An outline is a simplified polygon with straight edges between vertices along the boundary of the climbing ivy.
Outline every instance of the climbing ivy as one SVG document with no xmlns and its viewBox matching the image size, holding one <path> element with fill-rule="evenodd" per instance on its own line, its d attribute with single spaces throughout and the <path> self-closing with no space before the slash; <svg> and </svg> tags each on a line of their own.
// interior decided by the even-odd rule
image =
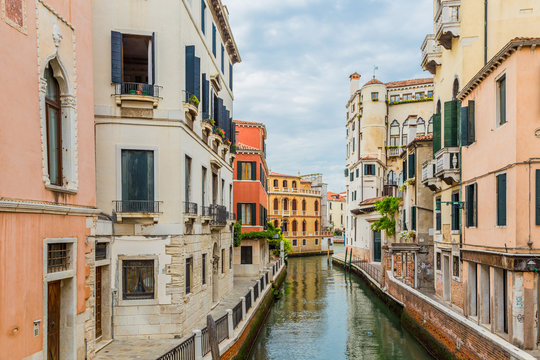
<svg viewBox="0 0 540 360">
<path fill-rule="evenodd" d="M 385 197 L 384 199 L 376 202 L 375 205 L 376 210 L 383 216 L 371 225 L 371 229 L 375 231 L 384 231 L 387 236 L 393 236 L 395 232 L 396 223 L 395 216 L 399 208 L 399 203 L 401 198 L 397 197 Z"/>
</svg>

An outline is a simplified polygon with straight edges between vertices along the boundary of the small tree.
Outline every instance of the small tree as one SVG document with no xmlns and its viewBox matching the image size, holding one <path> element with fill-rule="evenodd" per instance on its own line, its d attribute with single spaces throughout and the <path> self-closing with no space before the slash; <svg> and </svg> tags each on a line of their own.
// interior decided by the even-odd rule
<svg viewBox="0 0 540 360">
<path fill-rule="evenodd" d="M 384 199 L 376 202 L 375 205 L 376 210 L 383 216 L 371 225 L 371 229 L 375 231 L 384 231 L 387 236 L 391 237 L 395 234 L 396 230 L 396 224 L 395 215 L 399 208 L 399 204 L 400 198 L 396 197 L 385 197 Z"/>
<path fill-rule="evenodd" d="M 233 243 L 235 247 L 236 247 L 240 246 L 242 238 L 242 233 L 241 229 L 242 227 L 240 222 L 238 221 L 236 221 L 234 225 L 233 232 Z"/>
</svg>

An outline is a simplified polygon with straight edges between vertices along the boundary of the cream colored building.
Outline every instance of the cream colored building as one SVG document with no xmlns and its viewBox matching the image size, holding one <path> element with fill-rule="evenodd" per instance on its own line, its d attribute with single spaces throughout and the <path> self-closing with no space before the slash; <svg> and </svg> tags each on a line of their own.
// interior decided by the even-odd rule
<svg viewBox="0 0 540 360">
<path fill-rule="evenodd" d="M 228 142 L 234 143 L 232 65 L 241 61 L 228 21 L 228 11 L 220 1 L 162 1 L 158 7 L 154 2 L 94 0 L 93 4 L 94 20 L 93 26 L 96 150 L 98 207 L 113 221 L 112 227 L 103 226 L 97 235 L 98 241 L 107 244 L 106 259 L 111 265 L 103 276 L 110 279 L 110 288 L 102 292 L 108 298 L 112 290 L 114 307 L 114 338 L 119 339 L 143 338 L 148 339 L 184 337 L 233 287 L 232 207 L 233 155 L 229 150 Z M 103 341 L 111 337 L 111 331 L 103 335 Z M 226 132 L 223 138 L 219 133 L 218 127 Z M 216 121 L 214 127 L 208 119 Z"/>
<path fill-rule="evenodd" d="M 345 230 L 346 208 L 346 199 L 339 194 L 331 192 L 327 192 L 328 210 L 328 222 L 330 226 L 333 231 L 338 230 Z"/>
<path fill-rule="evenodd" d="M 434 196 L 435 260 L 436 265 L 435 283 L 436 293 L 443 299 L 460 307 L 464 304 L 464 291 L 461 275 L 462 263 L 460 245 L 462 241 L 460 204 L 465 200 L 460 188 L 460 149 L 458 136 L 460 103 L 457 99 L 458 93 L 493 56 L 514 37 L 538 37 L 540 33 L 540 7 L 537 1 L 525 0 L 508 1 L 498 0 L 486 2 L 478 1 L 434 0 L 433 13 L 433 34 L 428 34 L 422 45 L 422 67 L 434 75 L 434 101 L 432 110 L 435 114 L 434 119 L 433 160 L 424 164 L 426 175 L 421 179 L 424 184 L 434 189 Z"/>
<path fill-rule="evenodd" d="M 350 76 L 350 97 L 347 103 L 347 121 L 346 126 L 347 140 L 345 177 L 347 177 L 347 204 L 345 245 L 351 248 L 354 254 L 367 261 L 381 262 L 382 258 L 382 247 L 386 242 L 384 235 L 371 230 L 371 224 L 381 216 L 374 209 L 375 202 L 386 196 L 398 196 L 398 186 L 403 180 L 401 154 L 407 145 L 414 137 L 429 134 L 431 130 L 431 105 L 433 93 L 432 79 L 415 79 L 383 83 L 375 78 L 371 79 L 360 88 L 360 75 L 355 73 Z M 414 126 L 414 133 L 410 132 L 409 125 Z"/>
</svg>

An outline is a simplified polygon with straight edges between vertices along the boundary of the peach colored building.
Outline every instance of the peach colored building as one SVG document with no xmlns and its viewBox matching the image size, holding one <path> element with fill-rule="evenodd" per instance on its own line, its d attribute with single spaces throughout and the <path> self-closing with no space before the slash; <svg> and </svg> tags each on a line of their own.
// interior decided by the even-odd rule
<svg viewBox="0 0 540 360">
<path fill-rule="evenodd" d="M 0 100 L 2 108 L 0 139 L 0 167 L 3 175 L 0 179 L 0 346 L 2 359 L 83 359 L 92 356 L 94 334 L 93 311 L 93 271 L 85 264 L 93 255 L 93 242 L 88 239 L 97 214 L 95 189 L 91 15 L 91 2 L 80 0 L 68 1 L 37 1 L 11 0 L 0 2 L 0 45 L 3 49 L 1 80 L 6 90 Z"/>
<path fill-rule="evenodd" d="M 471 319 L 519 347 L 526 349 L 536 349 L 540 340 L 538 307 L 539 302 L 540 234 L 540 124 L 537 117 L 540 112 L 540 49 L 540 38 L 516 38 L 504 46 L 464 87 L 457 97 L 461 100 L 461 136 L 462 180 L 461 191 L 464 202 L 461 255 L 463 260 L 462 279 L 465 289 L 464 313 Z"/>
</svg>

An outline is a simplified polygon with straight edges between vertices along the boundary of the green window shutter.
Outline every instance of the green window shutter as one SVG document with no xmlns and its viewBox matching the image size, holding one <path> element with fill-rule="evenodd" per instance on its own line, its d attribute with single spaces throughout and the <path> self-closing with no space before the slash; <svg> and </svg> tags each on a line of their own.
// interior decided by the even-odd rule
<svg viewBox="0 0 540 360">
<path fill-rule="evenodd" d="M 155 57 L 155 52 L 156 44 L 155 33 L 152 33 L 152 46 L 151 51 L 152 67 L 151 71 L 152 77 L 152 84 L 156 84 L 155 69 L 156 60 Z M 152 95 L 153 93 L 153 88 L 152 90 Z"/>
<path fill-rule="evenodd" d="M 414 153 L 408 155 L 408 178 L 412 178 L 411 179 L 415 177 L 415 155 Z"/>
<path fill-rule="evenodd" d="M 466 226 L 468 227 L 475 226 L 474 220 L 475 206 L 476 208 L 475 199 L 475 184 L 471 184 L 466 187 Z"/>
<path fill-rule="evenodd" d="M 237 180 L 242 180 L 242 169 L 244 162 L 240 161 L 237 161 Z"/>
<path fill-rule="evenodd" d="M 500 88 L 500 100 L 499 98 L 500 104 L 500 125 L 506 123 L 506 80 L 504 76 L 499 82 Z"/>
<path fill-rule="evenodd" d="M 405 158 L 403 161 L 402 167 L 403 171 L 403 181 L 407 180 L 407 162 Z"/>
<path fill-rule="evenodd" d="M 252 213 L 251 220 L 251 225 L 256 225 L 256 204 L 250 204 L 250 205 L 252 209 L 251 215 Z"/>
<path fill-rule="evenodd" d="M 403 228 L 404 232 L 405 230 L 409 230 L 407 228 L 406 218 L 407 220 L 406 213 L 406 209 L 403 209 Z"/>
<path fill-rule="evenodd" d="M 497 176 L 497 225 L 502 226 L 506 225 L 506 174 L 502 174 Z"/>
<path fill-rule="evenodd" d="M 123 67 L 122 51 L 123 43 L 122 34 L 119 32 L 111 31 L 111 79 L 113 83 L 122 83 Z"/>
<path fill-rule="evenodd" d="M 237 203 L 237 222 L 238 220 L 241 224 L 242 222 L 242 206 L 241 208 L 242 204 L 241 203 Z"/>
<path fill-rule="evenodd" d="M 536 182 L 535 187 L 536 201 L 536 225 L 540 225 L 540 169 L 536 169 Z"/>
<path fill-rule="evenodd" d="M 454 100 L 452 101 L 445 102 L 444 107 L 444 147 L 457 147 L 457 137 L 458 105 L 457 101 Z"/>
<path fill-rule="evenodd" d="M 195 77 L 195 46 L 191 45 L 185 47 L 185 78 L 186 100 L 188 103 L 190 95 L 195 93 L 195 85 L 194 81 Z"/>
<path fill-rule="evenodd" d="M 251 162 L 251 180 L 256 180 L 257 176 L 257 171 L 256 162 Z"/>
<path fill-rule="evenodd" d="M 433 156 L 435 159 L 435 155 L 441 148 L 441 114 L 434 114 L 433 117 Z"/>
<path fill-rule="evenodd" d="M 468 126 L 468 107 L 463 107 L 459 110 L 461 111 L 460 118 L 460 133 L 461 131 L 460 141 L 462 146 L 466 146 L 469 145 Z"/>
<path fill-rule="evenodd" d="M 411 230 L 416 230 L 416 206 L 412 206 L 411 209 Z"/>
<path fill-rule="evenodd" d="M 471 144 L 475 142 L 475 101 L 473 100 L 469 100 L 468 103 L 468 144 Z"/>
</svg>

